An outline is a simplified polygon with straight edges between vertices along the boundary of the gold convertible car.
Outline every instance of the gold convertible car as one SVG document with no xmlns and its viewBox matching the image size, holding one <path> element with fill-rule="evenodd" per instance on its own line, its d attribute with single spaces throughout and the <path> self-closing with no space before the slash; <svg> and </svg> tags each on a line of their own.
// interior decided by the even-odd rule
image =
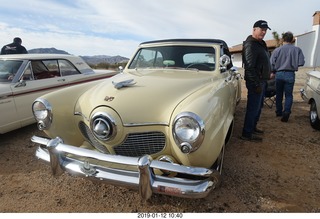
<svg viewBox="0 0 320 219">
<path fill-rule="evenodd" d="M 143 200 L 147 200 L 155 193 L 188 198 L 204 198 L 220 184 L 225 147 L 233 133 L 235 110 L 241 98 L 241 76 L 233 66 L 227 44 L 223 40 L 213 39 L 168 39 L 141 43 L 137 50 L 121 73 L 103 81 L 79 85 L 64 89 L 41 96 L 34 101 L 32 108 L 39 129 L 44 131 L 44 136 L 33 136 L 31 140 L 39 145 L 36 152 L 37 157 L 51 165 L 53 174 L 58 175 L 66 171 L 70 174 L 115 185 L 137 189 Z"/>
</svg>

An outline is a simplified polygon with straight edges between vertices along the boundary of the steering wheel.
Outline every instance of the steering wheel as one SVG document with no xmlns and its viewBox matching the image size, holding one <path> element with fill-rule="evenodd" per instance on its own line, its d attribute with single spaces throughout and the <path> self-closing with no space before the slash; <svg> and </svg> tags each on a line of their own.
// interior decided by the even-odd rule
<svg viewBox="0 0 320 219">
<path fill-rule="evenodd" d="M 212 70 L 209 65 L 202 63 L 193 63 L 189 64 L 186 68 L 186 69 L 191 68 L 195 68 L 199 70 L 210 71 Z"/>
</svg>

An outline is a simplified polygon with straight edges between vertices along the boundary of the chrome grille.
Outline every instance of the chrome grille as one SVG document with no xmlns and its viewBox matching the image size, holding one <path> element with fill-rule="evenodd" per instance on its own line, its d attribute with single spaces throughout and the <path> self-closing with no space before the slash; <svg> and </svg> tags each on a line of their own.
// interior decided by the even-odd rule
<svg viewBox="0 0 320 219">
<path fill-rule="evenodd" d="M 101 152 L 107 154 L 109 154 L 109 152 L 106 147 L 97 141 L 92 133 L 90 129 L 84 122 L 80 122 L 79 124 L 79 128 L 82 134 L 91 145 Z"/>
<path fill-rule="evenodd" d="M 157 153 L 163 150 L 165 146 L 165 135 L 160 132 L 147 132 L 145 133 L 133 133 L 129 134 L 123 143 L 119 145 L 114 147 L 114 150 L 117 155 L 121 155 L 125 156 L 136 157 L 142 156 L 148 154 L 152 154 Z M 92 133 L 90 129 L 84 122 L 79 122 L 79 128 L 82 134 L 90 144 L 98 150 L 103 153 L 109 154 L 110 153 L 105 146 L 97 141 Z"/>
<path fill-rule="evenodd" d="M 165 145 L 165 136 L 163 133 L 159 132 L 149 132 L 145 133 L 135 133 L 129 134 L 125 140 L 122 144 L 115 147 L 114 148 L 116 154 L 125 156 L 136 157 L 148 154 L 152 154 L 157 153 L 164 149 Z"/>
</svg>

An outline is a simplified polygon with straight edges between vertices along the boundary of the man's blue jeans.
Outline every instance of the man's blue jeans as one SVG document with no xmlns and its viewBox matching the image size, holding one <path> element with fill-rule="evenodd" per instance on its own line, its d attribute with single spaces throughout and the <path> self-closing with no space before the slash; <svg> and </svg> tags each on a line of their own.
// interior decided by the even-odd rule
<svg viewBox="0 0 320 219">
<path fill-rule="evenodd" d="M 261 93 L 257 93 L 256 90 L 256 86 L 254 83 L 250 83 L 246 82 L 246 86 L 248 91 L 247 98 L 247 106 L 244 123 L 242 134 L 242 136 L 247 137 L 251 137 L 254 130 L 255 129 L 260 118 L 261 111 L 264 101 L 264 94 L 265 92 L 266 82 L 261 82 L 260 87 L 261 85 L 262 91 Z"/>
<path fill-rule="evenodd" d="M 291 71 L 278 71 L 280 72 L 276 72 L 276 115 L 278 116 L 282 116 L 283 112 L 285 112 L 289 114 L 291 113 L 291 109 L 293 102 L 293 91 L 295 80 L 295 73 Z M 284 110 L 283 107 L 283 93 L 285 95 Z"/>
</svg>

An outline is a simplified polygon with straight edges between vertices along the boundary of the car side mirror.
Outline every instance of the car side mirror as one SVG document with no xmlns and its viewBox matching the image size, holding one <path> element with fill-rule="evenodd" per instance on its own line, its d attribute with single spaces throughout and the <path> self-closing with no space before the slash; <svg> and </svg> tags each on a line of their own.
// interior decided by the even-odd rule
<svg viewBox="0 0 320 219">
<path fill-rule="evenodd" d="M 221 72 L 225 72 L 227 70 L 227 66 L 230 64 L 231 60 L 229 56 L 225 54 L 221 56 L 219 60 L 220 68 Z"/>
</svg>

